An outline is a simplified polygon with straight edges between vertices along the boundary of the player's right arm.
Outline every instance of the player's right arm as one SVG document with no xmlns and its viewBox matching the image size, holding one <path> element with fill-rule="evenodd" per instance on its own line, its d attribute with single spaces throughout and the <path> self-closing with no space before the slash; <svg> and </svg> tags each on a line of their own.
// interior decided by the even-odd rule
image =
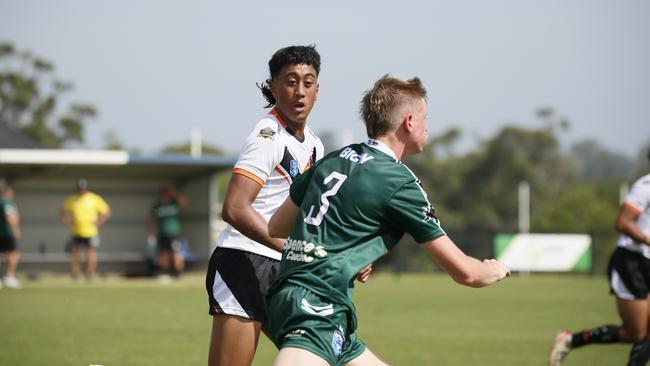
<svg viewBox="0 0 650 366">
<path fill-rule="evenodd" d="M 643 177 L 635 183 L 620 208 L 616 223 L 616 230 L 640 244 L 650 245 L 650 236 L 643 232 L 639 226 L 637 221 L 642 212 L 650 205 L 650 178 Z"/>
<path fill-rule="evenodd" d="M 59 210 L 59 216 L 62 222 L 66 225 L 71 225 L 72 223 L 72 215 L 69 209 L 68 208 L 69 203 L 69 199 L 66 199 L 66 200 L 62 205 Z"/>
<path fill-rule="evenodd" d="M 626 202 L 621 207 L 616 222 L 616 229 L 621 233 L 626 235 L 636 242 L 647 245 L 650 245 L 650 237 L 643 233 L 637 224 L 637 220 L 641 212 L 638 208 Z"/>
<path fill-rule="evenodd" d="M 268 224 L 268 231 L 270 236 L 274 238 L 287 238 L 292 230 L 294 223 L 299 211 L 299 207 L 292 201 L 291 197 L 287 197 L 283 203 L 272 216 Z"/>
<path fill-rule="evenodd" d="M 147 240 L 154 240 L 155 238 L 156 228 L 157 230 L 156 222 L 153 215 L 153 211 L 152 213 L 151 211 L 147 218 Z"/>
<path fill-rule="evenodd" d="M 459 249 L 451 239 L 447 235 L 443 235 L 436 238 L 420 244 L 436 262 L 440 264 L 457 283 L 475 288 L 484 287 L 499 281 L 505 277 L 510 275 L 510 270 L 502 263 L 494 259 L 488 259 L 481 261 L 467 255 Z"/>
<path fill-rule="evenodd" d="M 274 238 L 269 234 L 267 223 L 261 215 L 253 209 L 252 204 L 260 190 L 261 186 L 254 180 L 246 176 L 239 174 L 232 174 L 224 202 L 222 212 L 222 216 L 225 221 L 247 237 L 259 243 L 267 246 L 277 251 L 282 251 L 284 239 Z"/>
</svg>

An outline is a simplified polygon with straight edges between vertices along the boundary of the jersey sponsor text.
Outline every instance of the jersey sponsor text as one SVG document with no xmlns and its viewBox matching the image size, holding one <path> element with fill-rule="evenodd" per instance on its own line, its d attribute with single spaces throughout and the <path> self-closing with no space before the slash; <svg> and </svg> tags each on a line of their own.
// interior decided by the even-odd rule
<svg viewBox="0 0 650 366">
<path fill-rule="evenodd" d="M 359 164 L 359 165 L 363 164 L 368 161 L 373 159 L 375 158 L 371 156 L 365 153 L 364 153 L 360 155 L 350 147 L 346 147 L 348 148 L 343 149 L 339 156 L 340 157 L 344 159 L 346 159 Z"/>
<path fill-rule="evenodd" d="M 286 260 L 309 263 L 313 261 L 314 257 L 323 258 L 327 256 L 327 253 L 321 245 L 316 245 L 313 243 L 302 240 L 295 240 L 291 238 L 288 238 L 284 246 L 283 250 L 286 254 Z"/>
</svg>

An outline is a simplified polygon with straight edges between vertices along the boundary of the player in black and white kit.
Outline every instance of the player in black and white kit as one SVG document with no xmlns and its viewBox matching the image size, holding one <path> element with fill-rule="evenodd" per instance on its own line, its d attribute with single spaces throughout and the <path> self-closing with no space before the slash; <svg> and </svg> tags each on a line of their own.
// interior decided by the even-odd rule
<svg viewBox="0 0 650 366">
<path fill-rule="evenodd" d="M 636 180 L 621 206 L 615 227 L 620 233 L 616 249 L 610 259 L 608 270 L 610 285 L 610 292 L 616 296 L 617 309 L 622 321 L 622 325 L 606 325 L 574 333 L 565 330 L 558 333 L 548 361 L 551 366 L 558 366 L 562 360 L 572 349 L 595 343 L 633 343 L 628 362 L 628 366 L 646 365 L 650 359 L 650 220 L 650 173 Z M 650 159 L 650 150 L 647 157 Z"/>
<path fill-rule="evenodd" d="M 269 61 L 270 79 L 260 86 L 271 110 L 256 125 L 246 139 L 234 168 L 224 202 L 222 216 L 229 225 L 217 240 L 217 247 L 211 255 L 206 281 L 210 310 L 213 320 L 209 356 L 209 365 L 251 365 L 257 345 L 260 332 L 266 320 L 266 293 L 277 270 L 284 239 L 273 239 L 268 235 L 267 223 L 271 216 L 289 194 L 289 188 L 292 181 L 323 156 L 323 146 L 320 140 L 306 124 L 308 116 L 315 102 L 319 87 L 320 57 L 314 46 L 293 46 L 279 49 Z"/>
</svg>

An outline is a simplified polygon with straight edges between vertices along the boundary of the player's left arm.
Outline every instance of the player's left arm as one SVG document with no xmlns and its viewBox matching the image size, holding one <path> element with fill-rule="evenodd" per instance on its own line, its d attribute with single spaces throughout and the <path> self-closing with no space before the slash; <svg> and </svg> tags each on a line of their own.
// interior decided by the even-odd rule
<svg viewBox="0 0 650 366">
<path fill-rule="evenodd" d="M 271 237 L 278 238 L 288 238 L 299 211 L 299 207 L 292 201 L 291 197 L 287 197 L 283 203 L 272 216 L 268 224 L 268 230 Z"/>
<path fill-rule="evenodd" d="M 112 214 L 110 207 L 101 197 L 97 196 L 98 200 L 97 204 L 98 210 L 97 224 L 102 225 L 107 222 L 110 218 Z"/>
<path fill-rule="evenodd" d="M 641 211 L 635 206 L 628 202 L 624 202 L 621 206 L 619 212 L 616 222 L 616 230 L 628 236 L 635 241 L 646 245 L 650 245 L 650 237 L 643 233 L 637 224 L 637 220 L 641 213 Z"/>
<path fill-rule="evenodd" d="M 511 274 L 509 268 L 502 263 L 494 259 L 486 259 L 482 261 L 467 255 L 445 234 L 436 238 L 420 244 L 435 261 L 441 265 L 452 278 L 455 281 L 460 284 L 475 288 L 484 287 L 499 281 Z"/>
<path fill-rule="evenodd" d="M 10 214 L 6 214 L 6 219 L 7 221 L 10 225 L 13 233 L 16 240 L 20 240 L 22 235 L 21 233 L 20 226 L 20 219 L 18 214 L 17 211 Z"/>
<path fill-rule="evenodd" d="M 178 205 L 182 208 L 186 208 L 188 205 L 188 200 L 187 196 L 178 190 L 174 187 L 173 188 L 173 195 L 174 199 Z"/>
</svg>

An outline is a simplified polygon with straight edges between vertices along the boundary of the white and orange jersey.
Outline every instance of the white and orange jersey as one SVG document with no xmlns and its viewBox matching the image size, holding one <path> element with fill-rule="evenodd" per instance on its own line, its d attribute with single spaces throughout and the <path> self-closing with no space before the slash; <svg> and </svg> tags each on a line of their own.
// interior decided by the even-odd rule
<svg viewBox="0 0 650 366">
<path fill-rule="evenodd" d="M 638 212 L 639 216 L 636 223 L 639 228 L 646 236 L 650 236 L 650 173 L 640 178 L 634 183 L 623 204 Z M 650 259 L 650 246 L 635 241 L 625 234 L 621 234 L 618 239 L 617 246 L 632 251 L 640 253 L 645 257 Z"/>
<path fill-rule="evenodd" d="M 309 127 L 305 127 L 303 141 L 299 141 L 281 119 L 274 108 L 261 120 L 256 125 L 245 141 L 233 170 L 233 174 L 240 174 L 252 179 L 260 185 L 261 189 L 251 206 L 268 222 L 272 215 L 288 196 L 290 186 L 294 178 L 302 173 L 323 157 L 324 149 L 322 143 Z M 279 260 L 282 254 L 248 238 L 230 225 L 218 237 L 217 247 L 231 248 L 251 252 Z"/>
</svg>

